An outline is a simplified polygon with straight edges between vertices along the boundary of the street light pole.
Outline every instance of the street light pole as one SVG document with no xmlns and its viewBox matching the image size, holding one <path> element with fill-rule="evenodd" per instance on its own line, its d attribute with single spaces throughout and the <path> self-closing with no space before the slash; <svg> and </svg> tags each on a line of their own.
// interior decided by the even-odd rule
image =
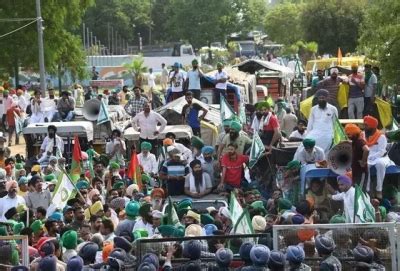
<svg viewBox="0 0 400 271">
<path fill-rule="evenodd" d="M 38 20 L 37 21 L 38 41 L 39 55 L 39 59 L 40 79 L 40 83 L 41 93 L 44 98 L 45 95 L 46 86 L 45 69 L 44 54 L 43 33 L 42 21 L 43 22 L 41 15 L 41 9 L 40 0 L 36 0 L 36 11 Z"/>
</svg>

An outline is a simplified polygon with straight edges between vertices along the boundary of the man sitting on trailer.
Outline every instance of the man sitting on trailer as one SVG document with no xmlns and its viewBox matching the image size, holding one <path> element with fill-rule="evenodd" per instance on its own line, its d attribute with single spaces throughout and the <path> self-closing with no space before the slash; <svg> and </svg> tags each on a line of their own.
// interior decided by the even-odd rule
<svg viewBox="0 0 400 271">
<path fill-rule="evenodd" d="M 57 120 L 66 121 L 72 121 L 75 115 L 74 111 L 75 107 L 75 101 L 71 96 L 70 98 L 70 94 L 68 91 L 64 91 L 63 90 L 61 99 L 58 100 L 57 107 L 58 112 L 55 114 L 54 118 Z"/>
<path fill-rule="evenodd" d="M 40 148 L 40 154 L 41 154 L 43 158 L 50 154 L 51 155 L 57 156 L 58 153 L 61 154 L 64 152 L 64 144 L 63 139 L 56 134 L 57 130 L 57 128 L 53 125 L 49 125 L 48 128 L 48 134 L 44 139 Z"/>
<path fill-rule="evenodd" d="M 300 149 L 295 155 L 294 160 L 300 161 L 302 165 L 307 164 L 313 164 L 319 161 L 321 161 L 325 160 L 325 156 L 324 152 L 320 147 L 316 146 L 315 147 L 316 142 L 315 140 L 310 138 L 307 138 L 303 140 L 303 147 L 305 148 Z"/>
<path fill-rule="evenodd" d="M 306 138 L 307 132 L 307 128 L 306 130 L 307 124 L 308 123 L 304 120 L 300 119 L 301 120 L 298 120 L 296 131 L 295 129 L 289 136 L 289 141 L 301 141 Z"/>
<path fill-rule="evenodd" d="M 376 197 L 382 200 L 382 191 L 383 183 L 385 176 L 385 172 L 387 167 L 395 164 L 390 159 L 388 155 L 387 148 L 387 139 L 384 133 L 377 129 L 378 125 L 378 120 L 371 116 L 365 116 L 364 119 L 365 135 L 366 143 L 369 148 L 368 163 L 369 173 L 371 172 L 371 168 L 375 166 L 376 172 L 376 177 L 377 181 L 376 190 Z M 367 187 L 366 189 L 368 193 L 370 190 L 371 174 L 369 174 L 368 178 Z"/>
<path fill-rule="evenodd" d="M 132 117 L 133 117 L 137 114 L 143 111 L 144 105 L 144 104 L 148 102 L 148 100 L 143 96 L 141 94 L 142 89 L 140 87 L 136 86 L 133 88 L 134 96 L 130 98 L 128 102 L 124 107 L 125 111 Z"/>
</svg>

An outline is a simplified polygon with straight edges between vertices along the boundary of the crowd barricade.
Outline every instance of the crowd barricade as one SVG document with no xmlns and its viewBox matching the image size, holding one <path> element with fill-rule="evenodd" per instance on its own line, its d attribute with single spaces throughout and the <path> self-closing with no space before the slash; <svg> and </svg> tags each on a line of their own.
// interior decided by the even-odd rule
<svg viewBox="0 0 400 271">
<path fill-rule="evenodd" d="M 363 242 L 369 242 L 369 246 L 374 245 L 380 260 L 387 270 L 400 270 L 400 263 L 396 259 L 400 259 L 400 238 L 399 234 L 400 226 L 397 229 L 395 223 L 366 223 L 362 224 L 356 223 L 353 224 L 348 223 L 344 224 L 313 224 L 291 225 L 273 225 L 273 248 L 285 253 L 288 246 L 300 244 L 304 247 L 306 258 L 305 263 L 314 270 L 318 268 L 321 258 L 316 251 L 313 236 L 320 234 L 329 235 L 335 241 L 336 247 L 333 254 L 341 261 L 343 270 L 351 270 L 355 262 L 351 252 L 354 247 Z"/>
<path fill-rule="evenodd" d="M 238 253 L 241 244 L 245 242 L 252 242 L 256 244 L 263 240 L 270 240 L 272 246 L 272 238 L 270 234 L 244 234 L 240 235 L 228 235 L 224 236 L 220 235 L 192 237 L 172 238 L 142 238 L 135 241 L 134 246 L 134 253 L 136 256 L 139 263 L 146 253 L 155 253 L 162 260 L 165 256 L 170 245 L 176 244 L 180 245 L 179 247 L 183 249 L 184 243 L 190 240 L 199 240 L 202 244 L 201 263 L 205 265 L 204 268 L 210 264 L 215 263 L 215 255 L 217 244 L 223 244 L 225 248 L 230 248 L 234 254 L 234 260 L 241 261 Z M 175 266 L 188 261 L 188 259 L 178 255 L 179 251 L 172 260 L 172 264 Z"/>
<path fill-rule="evenodd" d="M 29 270 L 30 263 L 28 245 L 29 244 L 28 240 L 28 236 L 14 235 L 10 236 L 0 236 L 0 241 L 3 242 L 15 242 L 16 244 L 19 248 L 19 253 L 21 265 L 26 266 Z M 5 269 L 13 267 L 2 262 L 2 260 L 5 260 L 4 256 L 0 255 L 0 270 L 5 270 Z"/>
</svg>

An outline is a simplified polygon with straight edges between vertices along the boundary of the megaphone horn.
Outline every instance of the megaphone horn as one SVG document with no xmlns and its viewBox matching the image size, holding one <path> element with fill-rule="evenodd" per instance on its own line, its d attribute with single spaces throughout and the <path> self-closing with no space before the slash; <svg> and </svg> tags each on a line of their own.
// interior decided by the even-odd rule
<svg viewBox="0 0 400 271">
<path fill-rule="evenodd" d="M 328 166 L 331 170 L 337 174 L 342 175 L 344 175 L 346 172 L 351 171 L 352 157 L 352 146 L 351 142 L 343 141 L 334 146 L 329 152 L 327 158 Z"/>
<path fill-rule="evenodd" d="M 95 98 L 96 99 L 92 99 L 85 102 L 83 106 L 83 111 L 82 113 L 85 119 L 91 121 L 96 121 L 98 117 L 100 110 L 101 101 Z"/>
</svg>

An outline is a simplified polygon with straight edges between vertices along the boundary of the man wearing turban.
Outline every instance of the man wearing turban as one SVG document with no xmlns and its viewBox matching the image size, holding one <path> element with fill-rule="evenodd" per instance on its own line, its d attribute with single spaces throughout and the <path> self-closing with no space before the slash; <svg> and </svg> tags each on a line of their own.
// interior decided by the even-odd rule
<svg viewBox="0 0 400 271">
<path fill-rule="evenodd" d="M 364 107 L 364 96 L 363 92 L 364 86 L 364 79 L 362 75 L 358 71 L 358 65 L 355 63 L 351 65 L 352 72 L 351 76 L 350 74 L 348 79 L 349 89 L 348 112 L 349 119 L 361 119 L 363 115 Z M 354 113 L 356 109 L 356 114 Z"/>
<path fill-rule="evenodd" d="M 387 153 L 387 139 L 384 133 L 377 129 L 378 125 L 378 120 L 371 116 L 365 116 L 364 119 L 365 135 L 366 143 L 369 149 L 368 160 L 367 158 L 369 173 L 372 167 L 375 167 L 376 171 L 376 177 L 377 181 L 376 190 L 376 197 L 382 199 L 382 190 L 385 173 L 387 167 L 395 164 L 390 159 Z M 370 190 L 370 173 L 368 179 L 366 190 L 369 192 Z"/>
<path fill-rule="evenodd" d="M 156 177 L 158 170 L 158 164 L 155 156 L 153 153 L 149 153 L 152 148 L 152 144 L 144 140 L 141 144 L 141 153 L 139 153 L 137 157 L 138 157 L 139 165 L 141 165 L 143 169 L 143 172 L 148 174 L 152 177 Z"/>
<path fill-rule="evenodd" d="M 229 144 L 233 144 L 237 145 L 237 153 L 242 155 L 243 154 L 244 154 L 248 147 L 250 147 L 252 142 L 250 138 L 246 135 L 242 134 L 240 134 L 241 129 L 242 131 L 242 126 L 239 121 L 234 120 L 232 121 L 231 121 L 229 134 L 226 135 L 218 149 L 218 157 L 227 153 Z"/>
<path fill-rule="evenodd" d="M 316 142 L 313 138 L 307 138 L 303 140 L 303 148 L 297 152 L 294 158 L 294 160 L 298 160 L 302 164 L 315 164 L 316 162 L 325 160 L 325 157 L 324 150 L 317 146 L 315 146 Z"/>
<path fill-rule="evenodd" d="M 311 112 L 308 123 L 307 131 L 307 138 L 314 138 L 316 141 L 316 145 L 324 150 L 326 154 L 330 148 L 332 144 L 333 135 L 334 131 L 333 127 L 334 121 L 338 116 L 338 111 L 336 107 L 332 105 L 327 102 L 330 94 L 328 91 L 329 90 L 321 89 L 317 91 L 316 96 L 318 100 L 318 104 L 312 107 Z"/>
<path fill-rule="evenodd" d="M 364 181 L 364 179 L 366 176 L 368 167 L 367 166 L 367 160 L 369 152 L 369 149 L 365 141 L 361 135 L 361 129 L 357 125 L 353 124 L 347 124 L 345 127 L 345 131 L 347 136 L 352 142 L 352 177 L 354 182 L 359 184 Z"/>
<path fill-rule="evenodd" d="M 354 221 L 354 208 L 355 192 L 355 188 L 352 186 L 353 182 L 351 178 L 345 175 L 337 177 L 338 187 L 340 192 L 335 191 L 329 184 L 326 184 L 328 191 L 333 195 L 328 195 L 332 200 L 337 201 L 343 201 L 344 210 L 344 214 L 346 223 L 361 223 L 360 219 L 356 216 Z"/>
<path fill-rule="evenodd" d="M 210 177 L 206 172 L 203 172 L 200 160 L 194 159 L 190 164 L 190 166 L 192 170 L 192 172 L 187 175 L 185 179 L 185 194 L 191 197 L 196 198 L 200 198 L 210 193 L 212 188 L 212 185 Z"/>
<path fill-rule="evenodd" d="M 20 205 L 26 205 L 24 198 L 18 195 L 17 196 L 18 183 L 14 180 L 6 182 L 6 187 L 7 195 L 4 197 L 0 199 L 0 220 L 4 222 L 6 221 L 5 214 L 9 209 L 18 207 Z"/>
<path fill-rule="evenodd" d="M 323 89 L 327 90 L 329 94 L 327 98 L 328 103 L 336 107 L 336 109 L 338 105 L 337 102 L 337 97 L 339 89 L 339 86 L 342 81 L 342 80 L 338 75 L 339 72 L 337 68 L 331 68 L 330 71 L 330 76 L 319 82 L 318 81 L 317 88 L 316 87 L 318 93 L 318 90 Z"/>
</svg>

